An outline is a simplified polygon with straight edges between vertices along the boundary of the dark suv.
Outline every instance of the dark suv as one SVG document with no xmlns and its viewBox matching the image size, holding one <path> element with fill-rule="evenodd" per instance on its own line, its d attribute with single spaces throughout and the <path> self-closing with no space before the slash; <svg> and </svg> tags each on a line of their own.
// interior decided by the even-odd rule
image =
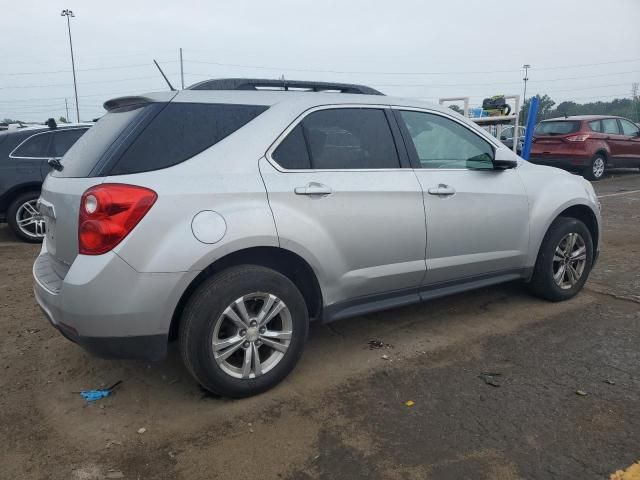
<svg viewBox="0 0 640 480">
<path fill-rule="evenodd" d="M 39 212 L 36 203 L 40 193 L 42 183 L 49 170 L 48 159 L 61 158 L 66 152 L 89 128 L 91 124 L 77 124 L 68 126 L 46 127 L 29 127 L 21 129 L 0 132 L 0 221 L 6 221 L 15 234 L 21 239 L 28 242 L 41 242 L 45 234 L 44 221 Z"/>
<path fill-rule="evenodd" d="M 597 180 L 603 177 L 606 168 L 616 167 L 621 168 L 640 167 L 640 127 L 627 119 L 609 116 L 593 115 L 589 116 L 573 116 L 542 121 L 536 127 L 530 157 L 530 162 L 572 170 L 580 171 L 586 179 Z"/>
</svg>

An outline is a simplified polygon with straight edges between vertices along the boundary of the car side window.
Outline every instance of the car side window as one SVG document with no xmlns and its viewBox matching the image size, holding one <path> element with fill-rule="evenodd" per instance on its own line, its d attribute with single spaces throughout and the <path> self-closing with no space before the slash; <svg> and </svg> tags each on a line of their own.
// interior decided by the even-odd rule
<svg viewBox="0 0 640 480">
<path fill-rule="evenodd" d="M 600 120 L 597 120 L 589 122 L 589 127 L 592 131 L 597 132 L 602 132 L 602 126 Z"/>
<path fill-rule="evenodd" d="M 12 157 L 35 158 L 49 158 L 49 147 L 53 132 L 46 132 L 41 134 L 37 134 L 27 139 L 12 152 L 10 156 Z"/>
<path fill-rule="evenodd" d="M 298 124 L 277 147 L 272 156 L 275 161 L 281 166 L 287 169 L 310 169 L 311 165 L 306 143 L 304 136 L 302 125 Z"/>
<path fill-rule="evenodd" d="M 452 120 L 442 116 L 428 113 L 413 111 L 399 111 L 411 137 L 421 168 L 484 169 L 493 169 L 493 162 L 494 152 L 492 146 L 486 141 L 469 129 Z"/>
<path fill-rule="evenodd" d="M 371 169 L 400 168 L 399 158 L 388 121 L 383 110 L 371 108 L 340 108 L 322 110 L 311 113 L 302 121 L 302 129 L 308 146 L 311 165 L 312 169 Z"/>
<path fill-rule="evenodd" d="M 58 158 L 61 158 L 71 147 L 88 129 L 71 129 L 67 130 L 61 130 L 54 133 L 51 156 Z"/>
<path fill-rule="evenodd" d="M 638 135 L 638 133 L 640 129 L 635 125 L 629 121 L 621 119 L 620 118 L 620 123 L 622 128 L 623 134 L 623 135 L 628 136 L 633 136 L 631 137 Z"/>
<path fill-rule="evenodd" d="M 602 122 L 602 129 L 603 133 L 614 134 L 620 134 L 617 121 L 615 118 L 610 118 L 608 119 L 603 119 Z"/>
</svg>

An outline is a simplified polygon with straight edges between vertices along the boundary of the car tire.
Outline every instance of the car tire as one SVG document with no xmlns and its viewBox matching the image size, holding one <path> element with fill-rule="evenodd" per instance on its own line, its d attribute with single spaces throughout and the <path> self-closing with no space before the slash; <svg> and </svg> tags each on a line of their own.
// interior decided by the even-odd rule
<svg viewBox="0 0 640 480">
<path fill-rule="evenodd" d="M 538 296 L 554 302 L 567 300 L 575 296 L 583 287 L 591 270 L 593 259 L 593 240 L 590 232 L 584 223 L 577 219 L 568 217 L 558 217 L 552 224 L 546 234 L 541 245 L 530 284 L 531 290 Z"/>
<path fill-rule="evenodd" d="M 308 312 L 303 296 L 295 285 L 287 277 L 272 269 L 254 265 L 241 265 L 224 270 L 207 279 L 198 287 L 185 305 L 179 329 L 179 340 L 182 357 L 187 368 L 202 387 L 216 395 L 233 398 L 240 398 L 258 394 L 272 388 L 281 381 L 292 371 L 302 354 L 308 333 Z M 270 312 L 261 318 L 261 310 Z M 279 311 L 272 316 L 273 309 Z"/>
<path fill-rule="evenodd" d="M 10 204 L 7 210 L 7 223 L 14 234 L 21 240 L 30 243 L 41 243 L 45 235 L 44 221 L 37 210 L 36 203 L 40 195 L 40 191 L 30 191 L 18 195 Z M 33 223 L 23 225 L 21 221 L 27 220 L 33 217 Z"/>
<path fill-rule="evenodd" d="M 596 154 L 592 159 L 589 165 L 583 172 L 583 176 L 587 179 L 593 181 L 599 180 L 603 178 L 606 170 L 606 165 L 607 161 L 605 157 L 601 154 Z"/>
</svg>

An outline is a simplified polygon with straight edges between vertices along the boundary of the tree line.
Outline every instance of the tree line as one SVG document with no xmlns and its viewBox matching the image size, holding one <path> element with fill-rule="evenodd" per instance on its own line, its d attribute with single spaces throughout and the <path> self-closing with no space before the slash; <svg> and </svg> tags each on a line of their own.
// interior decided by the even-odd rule
<svg viewBox="0 0 640 480">
<path fill-rule="evenodd" d="M 608 115 L 624 117 L 636 122 L 640 122 L 640 96 L 636 95 L 632 98 L 617 98 L 610 101 L 599 101 L 584 103 L 580 104 L 572 101 L 564 101 L 558 104 L 550 97 L 547 94 L 539 95 L 539 104 L 536 122 L 546 119 L 577 115 Z M 520 113 L 520 123 L 523 124 L 526 120 L 531 99 L 530 98 L 525 101 Z"/>
</svg>

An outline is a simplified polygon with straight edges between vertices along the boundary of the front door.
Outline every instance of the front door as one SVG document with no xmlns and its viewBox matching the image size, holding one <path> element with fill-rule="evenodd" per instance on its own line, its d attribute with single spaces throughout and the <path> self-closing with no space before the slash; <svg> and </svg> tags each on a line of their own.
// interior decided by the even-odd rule
<svg viewBox="0 0 640 480">
<path fill-rule="evenodd" d="M 636 166 L 640 166 L 640 127 L 625 119 L 619 119 L 621 129 L 622 133 L 625 138 L 623 155 L 625 159 L 625 166 L 635 167 Z"/>
<path fill-rule="evenodd" d="M 410 156 L 414 159 L 415 171 L 423 188 L 427 231 L 427 272 L 424 285 L 432 285 L 445 282 L 474 280 L 478 277 L 522 272 L 527 254 L 529 238 L 528 199 L 516 169 L 494 170 L 492 161 L 496 146 L 458 120 L 436 112 L 409 110 L 399 110 L 396 116 L 410 148 Z"/>
<path fill-rule="evenodd" d="M 610 149 L 611 159 L 615 166 L 622 167 L 628 166 L 625 157 L 626 138 L 622 135 L 616 118 L 606 118 L 602 120 L 602 128 L 605 139 Z"/>
<path fill-rule="evenodd" d="M 425 222 L 421 187 L 412 169 L 401 166 L 385 107 L 363 107 L 358 108 L 322 107 L 307 114 L 303 120 L 292 126 L 260 162 L 260 170 L 266 186 L 270 205 L 273 212 L 281 247 L 299 254 L 311 264 L 321 282 L 325 306 L 382 293 L 418 288 L 425 274 Z"/>
</svg>

